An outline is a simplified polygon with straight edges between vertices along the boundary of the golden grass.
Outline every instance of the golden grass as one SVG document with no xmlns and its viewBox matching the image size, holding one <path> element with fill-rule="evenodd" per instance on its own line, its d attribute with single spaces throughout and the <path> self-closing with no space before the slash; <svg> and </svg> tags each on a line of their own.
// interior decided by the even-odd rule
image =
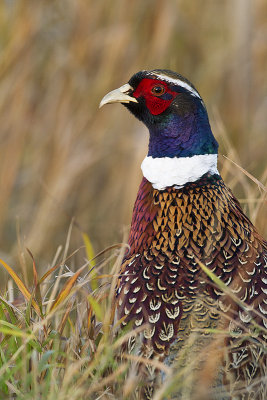
<svg viewBox="0 0 267 400">
<path fill-rule="evenodd" d="M 92 275 L 91 260 L 75 272 L 70 270 L 65 263 L 72 258 L 73 254 L 55 265 L 40 278 L 37 267 L 33 259 L 34 285 L 28 288 L 11 267 L 1 260 L 2 264 L 21 293 L 20 297 L 12 299 L 10 289 L 14 289 L 14 284 L 9 285 L 9 291 L 0 296 L 0 398 L 4 400 L 15 398 L 19 400 L 94 400 L 98 399 L 135 400 L 135 389 L 140 386 L 141 382 L 137 374 L 137 365 L 148 364 L 164 373 L 165 378 L 159 390 L 155 391 L 153 400 L 171 399 L 178 389 L 184 395 L 194 387 L 194 379 L 199 380 L 196 400 L 205 399 L 215 393 L 218 400 L 225 398 L 221 387 L 209 389 L 222 354 L 225 349 L 224 339 L 229 333 L 224 329 L 196 330 L 190 334 L 176 361 L 170 367 L 155 359 L 143 358 L 134 354 L 121 353 L 122 346 L 133 336 L 140 334 L 144 326 L 132 331 L 130 326 L 122 331 L 119 321 L 114 320 L 114 286 L 125 248 L 118 250 L 111 249 L 111 258 L 106 251 L 104 263 L 99 261 Z M 200 263 L 201 268 L 220 289 L 242 308 L 246 306 L 206 267 Z M 206 336 L 208 331 L 212 335 L 212 339 L 199 353 L 195 353 L 195 345 L 204 332 Z M 111 275 L 102 275 L 103 264 L 109 259 Z M 247 340 L 256 340 L 244 326 L 243 336 Z M 99 283 L 97 289 L 92 290 L 93 282 L 96 278 Z M 194 369 L 200 360 L 204 366 L 200 370 Z M 259 339 L 258 346 L 264 348 L 264 344 Z M 188 395 L 185 399 L 194 399 Z M 266 333 L 266 329 L 258 327 Z"/>
<path fill-rule="evenodd" d="M 266 102 L 266 47 L 263 39 L 267 29 L 266 12 L 266 1 L 240 2 L 207 0 L 203 5 L 182 0 L 165 2 L 154 0 L 142 1 L 104 0 L 92 1 L 76 0 L 38 2 L 23 0 L 0 2 L 0 31 L 1 43 L 0 66 L 0 124 L 1 128 L 0 199 L 0 232 L 2 257 L 28 271 L 30 262 L 25 260 L 25 247 L 28 247 L 43 267 L 50 261 L 59 243 L 63 242 L 72 217 L 76 222 L 72 244 L 73 250 L 82 244 L 81 232 L 87 232 L 96 251 L 122 240 L 124 226 L 129 226 L 132 206 L 140 179 L 140 163 L 146 152 L 147 134 L 141 124 L 118 105 L 98 111 L 99 101 L 107 91 L 126 82 L 133 73 L 144 68 L 170 68 L 184 74 L 198 87 L 208 107 L 214 132 L 220 143 L 221 152 L 251 173 L 265 185 L 267 176 L 265 168 Z M 261 194 L 257 186 L 228 161 L 222 160 L 222 173 L 262 232 L 265 228 Z"/>
</svg>

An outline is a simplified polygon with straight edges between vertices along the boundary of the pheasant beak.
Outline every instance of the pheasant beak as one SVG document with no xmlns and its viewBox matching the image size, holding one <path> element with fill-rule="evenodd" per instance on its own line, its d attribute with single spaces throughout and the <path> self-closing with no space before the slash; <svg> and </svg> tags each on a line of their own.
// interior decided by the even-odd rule
<svg viewBox="0 0 267 400">
<path fill-rule="evenodd" d="M 126 93 L 129 93 L 129 91 L 133 91 L 133 89 L 129 84 L 125 84 L 119 88 L 114 90 L 110 92 L 104 96 L 100 103 L 99 108 L 106 104 L 113 103 L 126 103 L 133 102 L 137 103 L 138 102 L 135 97 L 133 97 Z"/>
</svg>

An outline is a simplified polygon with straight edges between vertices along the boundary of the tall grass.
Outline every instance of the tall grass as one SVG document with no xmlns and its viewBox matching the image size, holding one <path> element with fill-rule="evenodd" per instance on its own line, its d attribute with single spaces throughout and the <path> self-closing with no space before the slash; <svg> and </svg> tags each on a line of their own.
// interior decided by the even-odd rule
<svg viewBox="0 0 267 400">
<path fill-rule="evenodd" d="M 115 285 L 125 248 L 109 249 L 95 257 L 96 266 L 92 268 L 92 260 L 88 261 L 75 272 L 66 265 L 75 254 L 69 254 L 69 240 L 65 247 L 65 259 L 54 259 L 55 264 L 41 277 L 33 256 L 29 253 L 32 263 L 34 283 L 29 287 L 8 264 L 0 259 L 1 266 L 5 268 L 12 280 L 9 286 L 9 291 L 0 296 L 0 399 L 5 400 L 13 399 L 22 400 L 94 400 L 98 399 L 131 400 L 136 399 L 136 389 L 144 384 L 137 373 L 138 369 L 137 365 L 149 363 L 164 375 L 164 381 L 154 393 L 153 400 L 175 399 L 174 394 L 178 391 L 183 393 L 183 400 L 225 399 L 225 394 L 222 387 L 209 388 L 214 379 L 220 358 L 225 350 L 224 338 L 230 333 L 222 328 L 192 330 L 172 367 L 154 359 L 145 359 L 137 355 L 122 352 L 123 347 L 131 337 L 139 334 L 144 327 L 132 331 L 130 326 L 122 330 L 114 312 L 114 295 Z M 202 269 L 214 284 L 242 308 L 247 309 L 246 305 L 241 301 L 206 267 L 200 263 Z M 243 337 L 264 351 L 265 345 L 260 338 L 256 343 L 252 329 L 244 327 Z M 266 329 L 253 322 L 253 317 L 257 315 L 257 310 L 251 310 L 251 325 L 267 333 Z M 206 344 L 202 349 L 194 350 L 199 340 L 206 337 Z M 195 380 L 199 381 L 194 397 L 190 394 Z M 110 274 L 102 274 L 103 266 L 108 263 L 110 267 Z M 20 296 L 13 298 L 14 285 L 20 292 Z M 201 361 L 201 371 L 194 368 Z M 207 341 L 207 333 L 211 334 L 212 340 Z"/>
<path fill-rule="evenodd" d="M 13 264 L 21 264 L 26 245 L 39 261 L 39 266 L 44 268 L 51 260 L 59 243 L 64 243 L 65 234 L 72 218 L 77 222 L 72 241 L 73 250 L 81 245 L 81 232 L 87 232 L 97 251 L 121 240 L 124 227 L 129 225 L 132 207 L 141 175 L 139 165 L 146 152 L 147 134 L 142 126 L 119 105 L 98 110 L 99 101 L 106 92 L 126 82 L 135 71 L 147 68 L 170 68 L 184 74 L 196 85 L 207 104 L 214 132 L 220 143 L 220 150 L 264 183 L 266 182 L 265 160 L 267 55 L 264 38 L 267 28 L 265 1 L 220 1 L 190 2 L 182 0 L 165 2 L 154 0 L 128 2 L 121 0 L 70 0 L 47 2 L 19 0 L 0 2 L 0 129 L 1 147 L 0 180 L 0 231 L 2 256 Z M 265 228 L 260 193 L 256 185 L 241 173 L 236 166 L 222 159 L 222 172 L 227 182 L 242 201 L 246 210 L 262 232 Z"/>
<path fill-rule="evenodd" d="M 2 266 L 6 268 L 16 283 L 23 297 L 12 302 L 7 296 L 0 296 L 0 399 L 7 399 L 75 399 L 87 399 L 106 398 L 105 393 L 113 392 L 112 398 L 119 398 L 114 396 L 119 384 L 123 384 L 125 373 L 128 368 L 127 360 L 119 365 L 115 356 L 122 341 L 120 337 L 115 335 L 116 327 L 113 323 L 113 302 L 103 281 L 103 275 L 97 274 L 83 273 L 88 267 L 88 262 L 74 273 L 65 265 L 60 262 L 39 278 L 36 266 L 33 259 L 34 286 L 28 290 L 25 284 L 5 262 L 1 262 Z M 102 285 L 98 285 L 97 291 L 92 290 L 94 279 L 102 280 Z M 113 278 L 121 260 L 119 255 L 114 265 Z M 105 277 L 107 282 L 112 282 L 112 275 Z M 98 266 L 98 273 L 102 266 Z"/>
</svg>

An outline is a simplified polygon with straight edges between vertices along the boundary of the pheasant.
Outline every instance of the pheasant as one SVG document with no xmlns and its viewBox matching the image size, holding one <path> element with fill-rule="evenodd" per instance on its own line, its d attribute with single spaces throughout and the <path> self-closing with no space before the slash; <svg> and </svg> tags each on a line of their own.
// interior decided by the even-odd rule
<svg viewBox="0 0 267 400">
<path fill-rule="evenodd" d="M 173 366 L 180 359 L 180 367 L 197 371 L 192 383 L 178 387 L 172 399 L 267 400 L 266 379 L 267 366 L 266 355 L 267 303 L 266 299 L 267 281 L 266 270 L 267 244 L 242 210 L 239 203 L 221 177 L 217 168 L 218 144 L 212 133 L 206 108 L 200 95 L 194 86 L 180 74 L 167 70 L 156 69 L 151 71 L 141 71 L 132 76 L 128 83 L 104 96 L 99 106 L 117 102 L 121 103 L 136 117 L 145 124 L 149 131 L 148 153 L 141 165 L 143 176 L 134 207 L 129 238 L 129 251 L 125 254 L 117 284 L 116 302 L 117 312 L 123 326 L 130 323 L 141 332 L 136 339 L 130 338 L 127 351 L 144 356 L 147 360 L 157 360 Z M 151 399 L 164 378 L 151 363 L 147 363 L 144 373 L 146 385 L 139 393 L 140 398 Z M 215 278 L 219 278 L 219 285 Z"/>
</svg>

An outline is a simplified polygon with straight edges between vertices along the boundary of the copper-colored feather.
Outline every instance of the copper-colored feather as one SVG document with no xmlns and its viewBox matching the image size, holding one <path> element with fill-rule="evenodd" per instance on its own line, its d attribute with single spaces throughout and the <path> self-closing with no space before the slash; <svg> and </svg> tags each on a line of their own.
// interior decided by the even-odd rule
<svg viewBox="0 0 267 400">
<path fill-rule="evenodd" d="M 239 399 L 262 400 L 267 399 L 266 384 L 266 356 L 263 352 L 262 342 L 266 337 L 266 321 L 265 316 L 267 312 L 266 297 L 267 283 L 266 271 L 267 245 L 250 221 L 244 214 L 238 202 L 219 176 L 208 174 L 196 182 L 187 184 L 181 189 L 170 187 L 160 191 L 153 188 L 150 182 L 143 178 L 139 190 L 134 209 L 129 241 L 130 249 L 123 262 L 117 288 L 117 306 L 119 318 L 123 318 L 123 326 L 131 321 L 135 327 L 147 324 L 137 345 L 132 340 L 129 349 L 147 357 L 155 358 L 170 363 L 185 354 L 189 336 L 195 329 L 196 335 L 194 343 L 188 350 L 190 354 L 184 359 L 184 364 L 193 362 L 193 368 L 201 372 L 189 391 L 191 399 L 202 400 L 199 384 L 210 386 L 202 399 L 213 399 L 212 387 L 219 386 L 225 390 L 227 399 Z M 213 374 L 213 382 L 203 382 L 203 368 L 210 366 L 207 350 L 209 347 L 211 355 L 215 336 L 203 331 L 217 328 L 225 332 L 220 342 L 221 349 L 217 348 L 215 365 L 218 369 Z M 231 291 L 240 301 L 235 301 L 212 281 L 202 270 L 200 263 L 206 265 Z M 146 394 L 141 395 L 151 399 L 156 372 L 146 370 L 145 377 L 152 382 L 146 386 Z M 180 391 L 175 398 L 182 398 Z"/>
</svg>

